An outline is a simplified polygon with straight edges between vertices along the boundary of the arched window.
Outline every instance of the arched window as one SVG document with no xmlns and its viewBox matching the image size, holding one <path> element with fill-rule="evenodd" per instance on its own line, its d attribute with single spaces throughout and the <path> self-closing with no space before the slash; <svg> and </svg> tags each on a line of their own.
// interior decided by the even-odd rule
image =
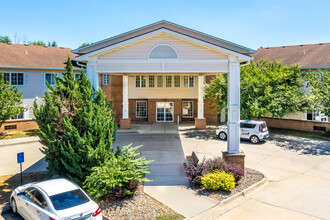
<svg viewBox="0 0 330 220">
<path fill-rule="evenodd" d="M 168 45 L 164 44 L 160 44 L 151 49 L 151 50 L 149 54 L 149 59 L 178 59 L 178 55 L 174 48 Z"/>
</svg>

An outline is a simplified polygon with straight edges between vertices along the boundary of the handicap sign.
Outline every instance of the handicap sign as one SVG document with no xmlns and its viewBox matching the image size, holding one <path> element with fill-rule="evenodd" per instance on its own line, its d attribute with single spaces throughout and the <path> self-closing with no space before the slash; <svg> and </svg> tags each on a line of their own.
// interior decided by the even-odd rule
<svg viewBox="0 0 330 220">
<path fill-rule="evenodd" d="M 24 161 L 24 152 L 19 152 L 21 153 L 17 153 L 17 163 L 23 163 Z"/>
</svg>

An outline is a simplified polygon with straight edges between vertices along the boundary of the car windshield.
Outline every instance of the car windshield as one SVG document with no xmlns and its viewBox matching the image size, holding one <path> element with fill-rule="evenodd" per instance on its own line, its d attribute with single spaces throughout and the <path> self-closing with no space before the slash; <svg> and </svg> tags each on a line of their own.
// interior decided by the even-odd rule
<svg viewBox="0 0 330 220">
<path fill-rule="evenodd" d="M 267 123 L 262 123 L 261 126 L 262 131 L 265 132 L 268 130 L 266 124 Z"/>
<path fill-rule="evenodd" d="M 62 210 L 70 208 L 89 202 L 89 198 L 79 189 L 76 189 L 76 190 L 66 192 L 50 196 L 50 199 L 53 205 L 56 210 Z"/>
</svg>

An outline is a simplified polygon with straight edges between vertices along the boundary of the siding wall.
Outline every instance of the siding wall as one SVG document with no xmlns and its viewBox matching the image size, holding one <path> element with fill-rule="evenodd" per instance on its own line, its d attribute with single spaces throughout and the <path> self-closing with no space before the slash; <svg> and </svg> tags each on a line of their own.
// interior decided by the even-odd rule
<svg viewBox="0 0 330 220">
<path fill-rule="evenodd" d="M 195 44 L 186 41 L 172 35 L 163 33 L 142 40 L 133 44 L 126 45 L 102 55 L 98 56 L 97 71 L 100 73 L 128 73 L 151 72 L 228 72 L 228 56 L 221 52 Z M 179 58 L 177 59 L 155 59 L 149 60 L 148 55 L 152 48 L 160 44 L 167 44 L 173 47 L 177 51 Z"/>
<path fill-rule="evenodd" d="M 125 47 L 104 55 L 98 57 L 102 60 L 102 59 L 109 60 L 107 59 L 116 60 L 126 59 L 141 60 L 148 60 L 148 55 L 151 49 L 155 46 L 159 44 L 168 44 L 172 46 L 177 51 L 179 58 L 183 60 L 196 59 L 227 59 L 226 55 L 204 47 L 195 45 L 192 44 L 165 33 L 149 38 L 147 38 L 141 42 L 136 43 L 136 44 Z"/>
</svg>

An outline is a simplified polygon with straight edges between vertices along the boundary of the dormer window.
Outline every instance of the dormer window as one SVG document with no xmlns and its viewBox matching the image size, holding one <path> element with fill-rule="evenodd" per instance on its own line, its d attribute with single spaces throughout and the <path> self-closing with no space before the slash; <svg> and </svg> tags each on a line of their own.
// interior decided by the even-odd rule
<svg viewBox="0 0 330 220">
<path fill-rule="evenodd" d="M 149 54 L 149 59 L 178 59 L 178 55 L 174 48 L 169 45 L 165 44 L 160 44 L 151 49 L 151 50 Z"/>
</svg>

